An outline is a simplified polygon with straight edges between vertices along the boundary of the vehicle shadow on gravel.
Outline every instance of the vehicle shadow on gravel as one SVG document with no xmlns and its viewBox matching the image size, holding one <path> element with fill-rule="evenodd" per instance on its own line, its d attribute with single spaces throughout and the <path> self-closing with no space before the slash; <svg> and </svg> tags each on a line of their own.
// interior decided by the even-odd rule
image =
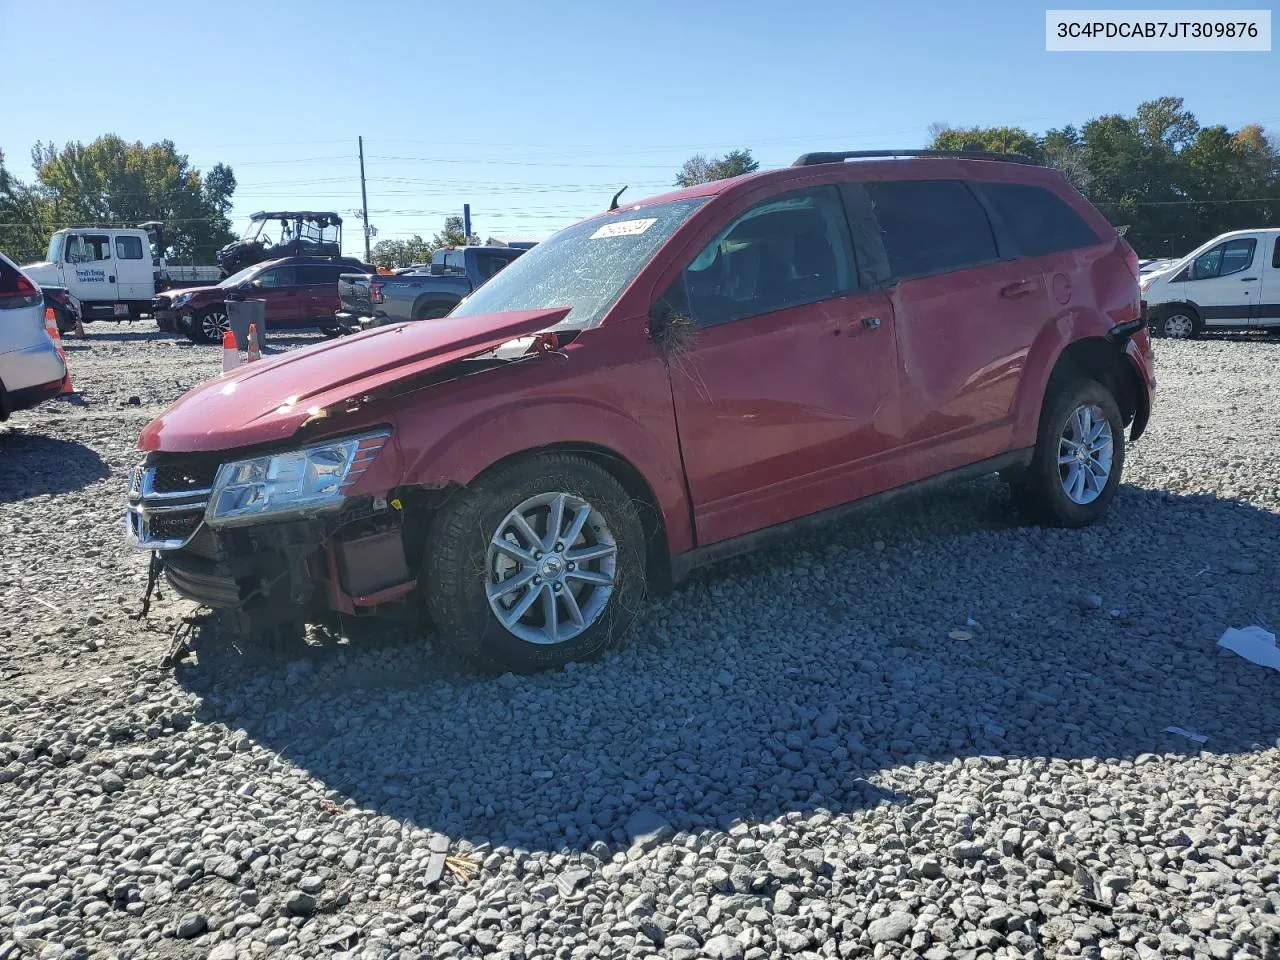
<svg viewBox="0 0 1280 960">
<path fill-rule="evenodd" d="M 39 496 L 64 494 L 81 489 L 107 477 L 110 471 L 107 464 L 97 452 L 82 443 L 41 435 L 24 430 L 0 431 L 0 503 L 11 503 Z"/>
<path fill-rule="evenodd" d="M 639 810 L 651 811 L 675 829 L 691 831 L 905 801 L 942 781 L 914 765 L 959 763 L 971 758 L 1027 758 L 1044 770 L 1063 761 L 1244 752 L 1275 743 L 1280 731 L 1280 676 L 1214 646 L 1224 628 L 1280 618 L 1275 582 L 1280 515 L 1237 502 L 1123 487 L 1107 523 L 1081 532 L 1018 526 L 1000 483 L 982 481 L 924 497 L 912 497 L 775 550 L 716 567 L 642 612 L 625 648 L 596 663 L 527 678 L 478 676 L 441 661 L 421 635 L 395 629 L 355 644 L 313 646 L 292 660 L 236 655 L 210 635 L 195 644 L 196 660 L 178 667 L 178 682 L 203 698 L 199 716 L 237 727 L 346 798 L 407 823 L 477 842 L 605 853 L 626 846 L 628 820 Z M 1172 724 L 1210 737 L 1205 746 L 1164 730 Z"/>
</svg>

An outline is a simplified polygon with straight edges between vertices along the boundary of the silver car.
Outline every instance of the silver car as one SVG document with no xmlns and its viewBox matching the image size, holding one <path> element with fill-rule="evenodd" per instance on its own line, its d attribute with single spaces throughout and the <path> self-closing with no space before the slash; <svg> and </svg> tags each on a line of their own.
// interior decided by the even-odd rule
<svg viewBox="0 0 1280 960">
<path fill-rule="evenodd" d="M 0 420 L 4 420 L 14 411 L 28 408 L 59 394 L 66 371 L 64 360 L 46 329 L 44 300 L 40 288 L 7 257 L 0 252 Z"/>
</svg>

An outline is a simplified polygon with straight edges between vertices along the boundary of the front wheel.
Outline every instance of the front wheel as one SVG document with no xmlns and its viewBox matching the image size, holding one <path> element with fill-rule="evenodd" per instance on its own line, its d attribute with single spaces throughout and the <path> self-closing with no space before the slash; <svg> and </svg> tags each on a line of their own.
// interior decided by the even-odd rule
<svg viewBox="0 0 1280 960">
<path fill-rule="evenodd" d="M 565 453 L 528 456 L 492 471 L 455 495 L 435 517 L 429 533 L 423 567 L 427 607 L 444 643 L 482 668 L 528 673 L 595 656 L 620 640 L 646 594 L 644 531 L 633 499 L 609 473 L 589 460 Z"/>
<path fill-rule="evenodd" d="M 1189 310 L 1182 308 L 1177 308 L 1164 315 L 1159 324 L 1159 329 L 1162 336 L 1171 339 L 1190 339 L 1198 336 L 1201 329 L 1199 317 Z"/>
<path fill-rule="evenodd" d="M 223 307 L 214 307 L 193 318 L 187 330 L 187 334 L 192 341 L 199 344 L 212 344 L 221 342 L 224 334 L 230 330 L 228 315 Z"/>
<path fill-rule="evenodd" d="M 1080 379 L 1061 387 L 1048 397 L 1033 458 L 1014 486 L 1015 499 L 1023 512 L 1035 521 L 1059 527 L 1084 527 L 1104 517 L 1120 483 L 1125 455 L 1123 421 L 1117 405 L 1109 390 L 1096 380 Z"/>
</svg>

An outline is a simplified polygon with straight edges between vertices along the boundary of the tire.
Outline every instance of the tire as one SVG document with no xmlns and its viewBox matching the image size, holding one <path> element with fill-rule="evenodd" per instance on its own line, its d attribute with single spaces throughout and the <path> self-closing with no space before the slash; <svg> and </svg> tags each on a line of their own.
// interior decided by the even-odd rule
<svg viewBox="0 0 1280 960">
<path fill-rule="evenodd" d="M 212 307 L 195 316 L 187 330 L 188 337 L 194 342 L 200 344 L 212 344 L 221 342 L 222 334 L 230 329 L 229 320 L 224 307 Z"/>
<path fill-rule="evenodd" d="M 421 308 L 419 312 L 412 318 L 416 321 L 440 319 L 449 314 L 456 304 L 446 305 L 434 304 L 430 304 Z"/>
<path fill-rule="evenodd" d="M 334 339 L 343 335 L 347 332 L 346 328 L 340 325 L 328 325 L 318 327 L 320 333 L 325 337 L 329 339 Z"/>
<path fill-rule="evenodd" d="M 644 531 L 635 505 L 621 485 L 605 470 L 585 458 L 567 454 L 530 455 L 499 467 L 458 492 L 434 517 L 429 530 L 422 570 L 427 610 L 445 646 L 484 670 L 530 673 L 595 656 L 619 642 L 646 594 Z M 556 500 L 561 500 L 562 532 L 581 529 L 567 550 L 545 535 Z M 524 561 L 491 544 L 500 539 L 524 554 Z M 512 628 L 498 620 L 498 609 L 510 611 Z M 581 559 L 577 568 L 571 558 L 575 551 L 598 555 Z M 498 586 L 518 579 L 525 582 L 504 592 Z M 524 533 L 512 517 L 518 512 L 525 520 Z M 578 610 L 578 621 L 572 617 L 569 607 Z M 552 640 L 552 625 L 561 639 Z"/>
<path fill-rule="evenodd" d="M 1158 324 L 1158 329 L 1161 336 L 1170 339 L 1190 339 L 1198 337 L 1202 331 L 1202 323 L 1198 314 L 1193 308 L 1177 306 L 1163 312 Z"/>
<path fill-rule="evenodd" d="M 1076 379 L 1056 389 L 1047 397 L 1032 460 L 1013 488 L 1016 505 L 1030 520 L 1050 526 L 1078 528 L 1094 523 L 1105 515 L 1121 481 L 1125 449 L 1122 418 L 1115 400 L 1107 388 L 1095 380 Z M 1061 457 L 1072 455 L 1077 447 L 1076 440 L 1080 434 L 1082 409 L 1091 434 L 1096 432 L 1098 422 L 1106 422 L 1103 436 L 1093 442 L 1093 456 L 1060 464 Z M 1105 480 L 1099 489 L 1100 471 L 1105 466 Z M 1109 445 L 1103 439 L 1109 431 Z M 1110 460 L 1105 459 L 1109 446 Z"/>
</svg>

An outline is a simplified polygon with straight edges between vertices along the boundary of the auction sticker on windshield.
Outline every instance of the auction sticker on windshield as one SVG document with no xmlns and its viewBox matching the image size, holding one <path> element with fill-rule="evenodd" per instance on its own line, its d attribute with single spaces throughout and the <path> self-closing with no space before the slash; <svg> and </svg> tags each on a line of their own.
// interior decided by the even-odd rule
<svg viewBox="0 0 1280 960">
<path fill-rule="evenodd" d="M 627 236 L 637 236 L 643 234 L 656 222 L 656 218 L 643 218 L 609 223 L 600 227 L 590 236 L 590 240 Z"/>
</svg>

